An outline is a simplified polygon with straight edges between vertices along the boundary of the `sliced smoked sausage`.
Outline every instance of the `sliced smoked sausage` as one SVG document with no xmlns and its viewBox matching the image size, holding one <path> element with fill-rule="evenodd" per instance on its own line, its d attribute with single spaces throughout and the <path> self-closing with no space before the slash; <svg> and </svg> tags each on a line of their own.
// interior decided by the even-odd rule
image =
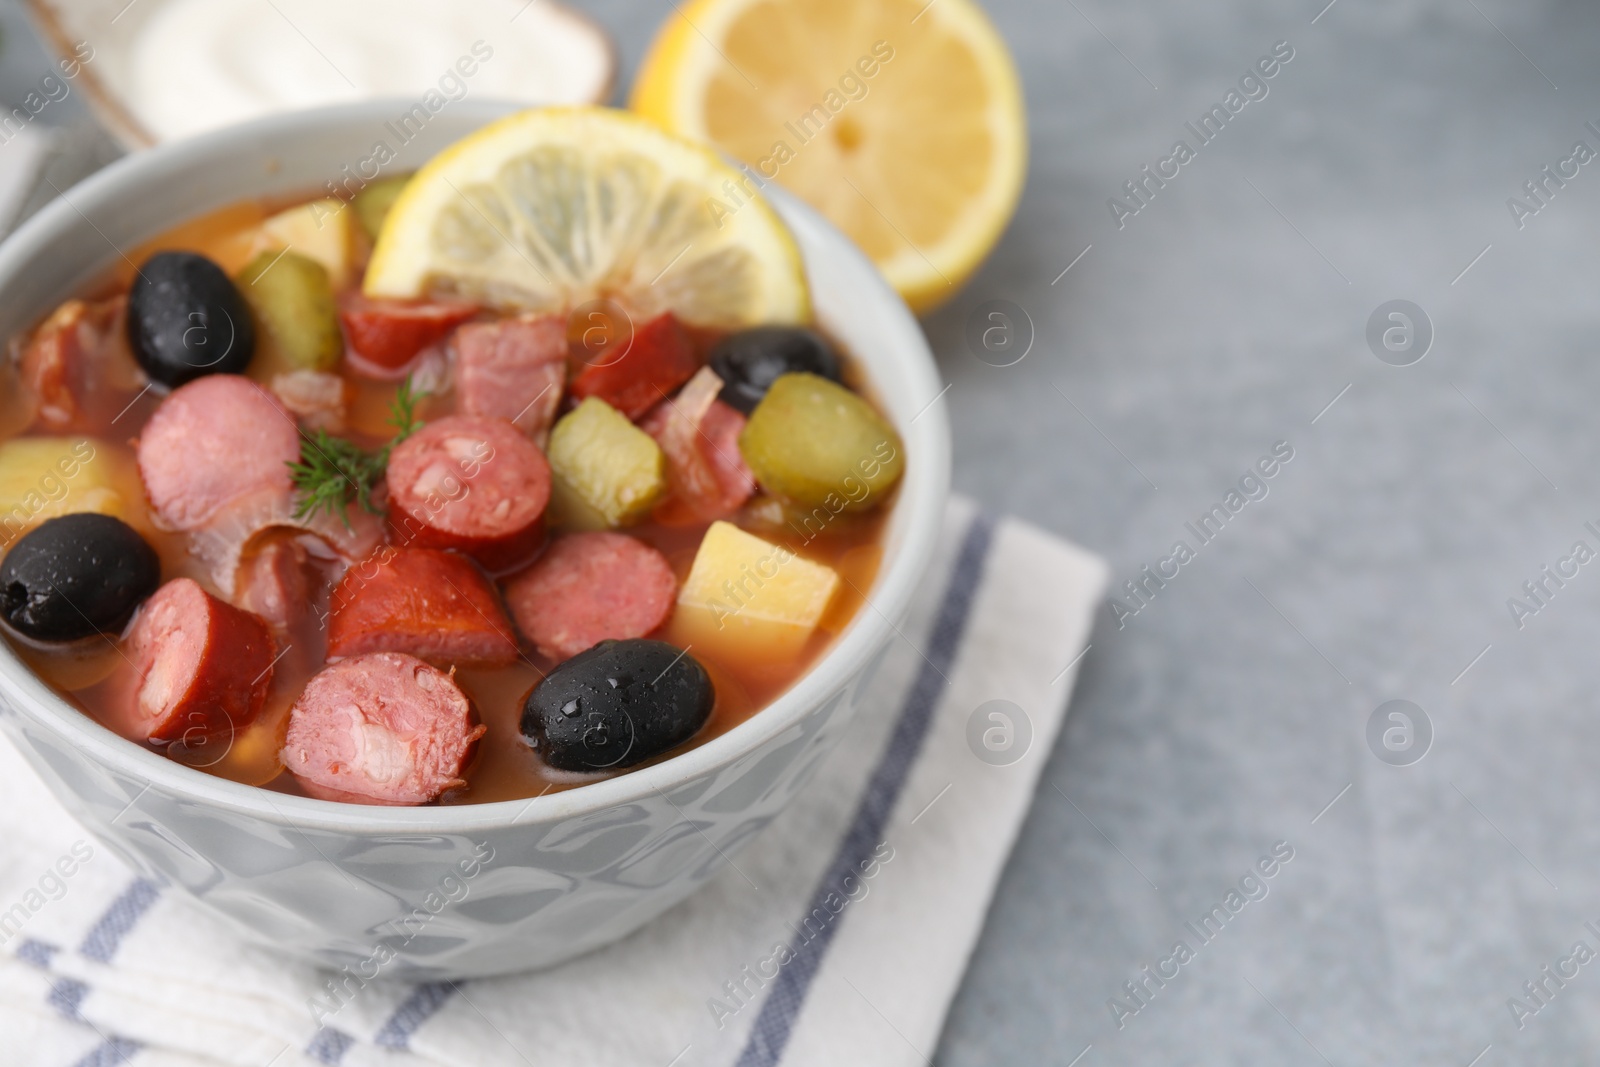
<svg viewBox="0 0 1600 1067">
<path fill-rule="evenodd" d="M 470 560 L 454 553 L 430 549 L 386 547 L 364 562 L 350 567 L 332 595 L 327 654 L 331 659 L 381 651 L 404 652 L 440 666 L 507 667 L 519 657 L 516 641 L 493 586 Z"/>
<path fill-rule="evenodd" d="M 293 492 L 288 465 L 300 458 L 300 435 L 294 419 L 269 391 L 239 375 L 217 374 L 200 378 L 173 391 L 159 406 L 141 432 L 138 447 L 138 465 L 149 501 L 160 523 L 173 530 L 192 531 L 202 527 L 229 503 L 260 493 L 287 498 Z"/>
<path fill-rule="evenodd" d="M 370 804 L 415 805 L 430 802 L 447 790 L 466 784 L 463 775 L 485 726 L 476 724 L 472 705 L 451 676 L 408 654 L 381 652 L 353 657 L 328 666 L 312 678 L 291 710 L 282 760 L 309 794 L 322 799 Z"/>
<path fill-rule="evenodd" d="M 534 565 L 511 580 L 505 588 L 507 602 L 520 630 L 543 654 L 562 661 L 606 639 L 640 638 L 660 627 L 671 612 L 678 585 L 670 565 L 659 551 L 632 537 L 614 532 L 589 532 L 560 536 Z"/>
<path fill-rule="evenodd" d="M 452 416 L 432 421 L 394 448 L 387 467 L 391 523 L 396 544 L 425 548 L 453 548 L 472 556 L 493 573 L 503 573 L 529 560 L 544 539 L 543 515 L 550 495 L 551 472 L 543 453 L 507 420 L 469 416 Z"/>
<path fill-rule="evenodd" d="M 455 301 L 415 301 L 374 298 L 352 293 L 341 302 L 340 317 L 348 345 L 348 356 L 352 367 L 364 376 L 380 379 L 397 379 L 403 377 L 409 365 L 422 350 L 442 340 L 460 324 L 472 318 L 477 312 L 477 305 Z"/>
<path fill-rule="evenodd" d="M 635 421 L 679 388 L 696 372 L 702 362 L 688 333 L 671 313 L 664 313 L 638 327 L 631 336 L 593 358 L 571 383 L 571 393 L 579 399 L 597 397 Z"/>
<path fill-rule="evenodd" d="M 258 715 L 270 688 L 277 647 L 267 622 L 209 594 L 191 578 L 177 578 L 163 585 L 145 604 L 134 620 L 126 651 L 137 676 L 133 686 L 130 731 L 137 739 L 181 743 L 190 748 L 214 742 L 228 743 Z"/>
<path fill-rule="evenodd" d="M 453 337 L 457 355 L 456 386 L 463 414 L 508 418 L 536 442 L 545 442 L 563 396 L 568 348 L 565 317 L 547 314 L 488 323 L 469 323 L 459 328 Z"/>
</svg>

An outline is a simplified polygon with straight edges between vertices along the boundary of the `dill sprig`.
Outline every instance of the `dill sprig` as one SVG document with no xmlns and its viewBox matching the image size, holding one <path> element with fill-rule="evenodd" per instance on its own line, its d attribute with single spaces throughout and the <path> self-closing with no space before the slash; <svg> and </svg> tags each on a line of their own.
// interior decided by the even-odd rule
<svg viewBox="0 0 1600 1067">
<path fill-rule="evenodd" d="M 364 510 L 375 514 L 380 511 L 371 499 L 376 482 L 386 468 L 387 456 L 367 452 L 349 440 L 332 436 L 322 429 L 313 435 L 302 436 L 300 461 L 289 463 L 293 485 L 300 495 L 294 515 L 297 520 L 309 518 L 324 510 L 343 519 L 346 527 L 350 526 L 347 505 L 354 501 Z"/>
<path fill-rule="evenodd" d="M 297 519 L 312 518 L 322 511 L 339 518 L 350 528 L 348 506 L 353 502 L 370 514 L 382 514 L 373 499 L 377 484 L 384 475 L 392 449 L 424 425 L 416 414 L 417 403 L 428 394 L 414 391 L 409 375 L 400 386 L 391 404 L 389 424 L 395 428 L 396 435 L 378 451 L 369 451 L 349 440 L 319 430 L 313 435 L 302 435 L 300 461 L 289 463 L 292 483 L 300 496 L 293 516 Z"/>
<path fill-rule="evenodd" d="M 391 414 L 388 423 L 396 429 L 397 433 L 384 449 L 383 454 L 386 462 L 389 452 L 394 446 L 407 438 L 424 424 L 417 418 L 415 410 L 419 401 L 428 395 L 426 392 L 418 393 L 414 392 L 412 378 L 408 375 L 399 387 L 390 408 Z"/>
</svg>

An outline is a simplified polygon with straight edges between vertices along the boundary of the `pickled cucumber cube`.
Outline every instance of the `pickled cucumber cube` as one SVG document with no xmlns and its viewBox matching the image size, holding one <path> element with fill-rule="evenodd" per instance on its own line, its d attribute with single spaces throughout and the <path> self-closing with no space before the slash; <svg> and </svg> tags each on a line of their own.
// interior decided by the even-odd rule
<svg viewBox="0 0 1600 1067">
<path fill-rule="evenodd" d="M 0 445 L 0 554 L 28 531 L 48 519 L 71 513 L 92 512 L 114 516 L 142 530 L 148 525 L 143 503 L 143 491 L 133 460 L 115 446 L 88 437 L 31 437 L 15 439 Z"/>
<path fill-rule="evenodd" d="M 829 508 L 831 512 L 868 510 L 879 505 L 904 471 L 903 445 L 895 431 L 867 402 L 840 384 L 810 373 L 791 373 L 779 376 L 752 413 L 739 439 L 741 453 L 760 485 L 769 492 L 807 506 Z"/>
<path fill-rule="evenodd" d="M 644 518 L 666 489 L 664 456 L 655 440 L 602 400 L 589 397 L 554 425 L 546 452 L 552 471 L 552 514 L 557 525 L 579 529 L 600 529 L 624 526 Z"/>
<path fill-rule="evenodd" d="M 390 209 L 411 178 L 409 174 L 374 181 L 363 188 L 354 198 L 352 202 L 361 226 L 369 239 L 375 242 Z"/>
<path fill-rule="evenodd" d="M 327 270 L 318 261 L 293 251 L 279 252 L 261 252 L 241 271 L 237 279 L 238 287 L 250 307 L 267 350 L 260 353 L 263 370 L 286 374 L 297 370 L 330 371 L 337 367 L 344 349 L 334 294 Z"/>
<path fill-rule="evenodd" d="M 785 546 L 765 541 L 724 520 L 712 523 L 702 540 L 689 573 L 681 589 L 673 622 L 675 637 L 731 655 L 773 659 L 789 658 L 798 653 L 819 623 L 839 586 L 839 577 L 833 569 L 801 557 Z"/>
<path fill-rule="evenodd" d="M 265 246 L 275 251 L 286 248 L 317 261 L 327 270 L 330 282 L 335 290 L 342 290 L 350 283 L 352 274 L 352 214 L 342 200 L 326 198 L 293 207 L 268 218 L 261 225 Z"/>
</svg>

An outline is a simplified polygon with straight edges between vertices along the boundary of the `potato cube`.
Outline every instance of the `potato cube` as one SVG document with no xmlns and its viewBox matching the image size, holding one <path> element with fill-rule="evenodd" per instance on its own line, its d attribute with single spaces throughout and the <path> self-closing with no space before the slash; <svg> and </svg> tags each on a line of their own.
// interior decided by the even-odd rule
<svg viewBox="0 0 1600 1067">
<path fill-rule="evenodd" d="M 687 641 L 717 647 L 732 653 L 784 659 L 798 653 L 822 618 L 840 583 L 833 569 L 802 558 L 787 547 L 765 541 L 725 521 L 717 521 L 707 530 L 681 591 L 674 619 L 675 630 Z"/>
<path fill-rule="evenodd" d="M 270 217 L 262 223 L 263 247 L 278 250 L 286 248 L 316 261 L 325 268 L 335 291 L 345 288 L 351 280 L 352 262 L 352 213 L 344 202 L 337 199 L 322 199 L 293 207 Z"/>
<path fill-rule="evenodd" d="M 71 513 L 94 512 L 112 515 L 140 528 L 146 524 L 142 487 L 132 460 L 114 446 L 85 437 L 37 437 L 14 439 L 0 446 L 0 554 L 22 535 L 48 519 Z"/>
<path fill-rule="evenodd" d="M 659 447 L 651 437 L 602 400 L 589 397 L 553 426 L 547 450 L 553 477 L 551 509 L 554 522 L 569 529 L 603 529 L 623 526 L 643 519 L 666 490 L 665 460 Z"/>
</svg>

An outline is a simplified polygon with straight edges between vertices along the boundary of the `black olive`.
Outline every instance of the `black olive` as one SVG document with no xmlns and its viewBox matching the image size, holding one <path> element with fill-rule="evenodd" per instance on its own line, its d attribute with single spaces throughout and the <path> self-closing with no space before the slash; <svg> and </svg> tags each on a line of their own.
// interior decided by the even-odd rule
<svg viewBox="0 0 1600 1067">
<path fill-rule="evenodd" d="M 688 739 L 701 728 L 713 710 L 715 692 L 705 668 L 685 651 L 663 642 L 645 639 L 605 640 L 556 667 L 526 698 L 521 723 L 521 734 L 550 767 L 572 771 L 596 771 L 634 766 Z"/>
<path fill-rule="evenodd" d="M 0 563 L 0 613 L 11 627 L 27 637 L 46 642 L 72 641 L 99 633 L 119 634 L 137 606 L 160 586 L 160 558 L 138 533 L 116 517 L 95 513 L 80 513 L 51 518 L 21 538 Z"/>
<path fill-rule="evenodd" d="M 204 256 L 186 252 L 161 252 L 149 258 L 141 267 L 129 293 L 127 324 L 130 346 L 141 367 L 155 381 L 173 388 L 211 373 L 244 373 L 255 351 L 254 324 L 247 305 L 222 268 Z"/>
<path fill-rule="evenodd" d="M 730 334 L 715 345 L 710 356 L 709 365 L 724 383 L 719 399 L 747 415 L 753 411 L 776 379 L 784 374 L 798 372 L 811 373 L 839 383 L 841 378 L 838 358 L 829 342 L 814 331 L 797 327 L 765 326 Z"/>
</svg>

